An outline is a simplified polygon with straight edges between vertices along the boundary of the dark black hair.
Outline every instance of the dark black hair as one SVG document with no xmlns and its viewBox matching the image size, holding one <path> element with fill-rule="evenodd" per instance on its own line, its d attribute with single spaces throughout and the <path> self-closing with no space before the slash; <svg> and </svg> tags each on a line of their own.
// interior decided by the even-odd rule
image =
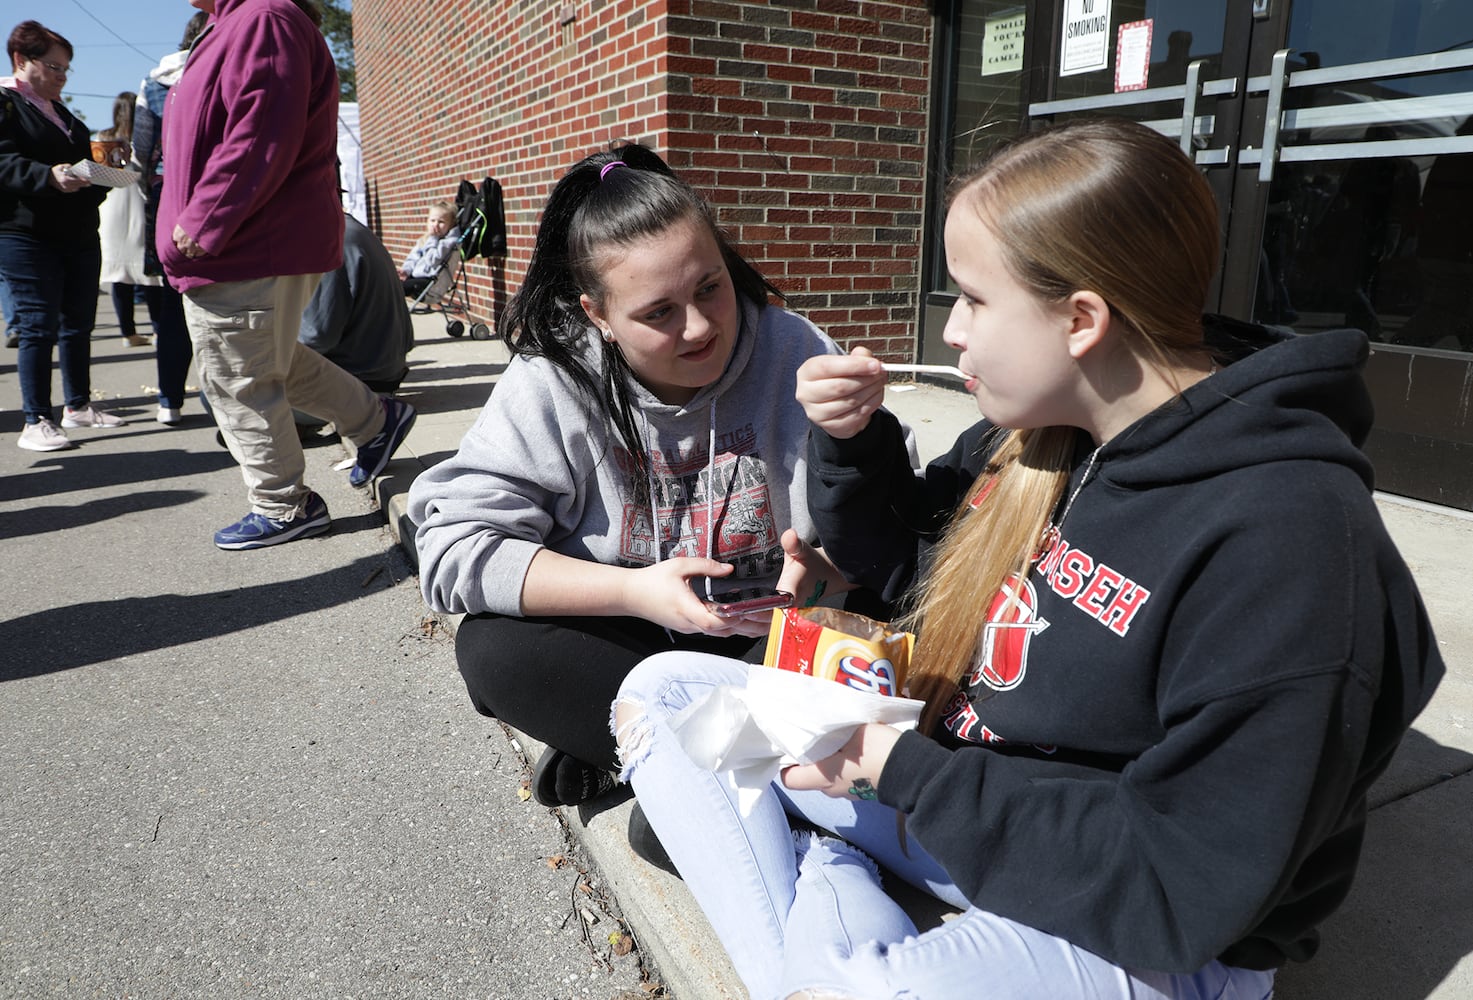
<svg viewBox="0 0 1473 1000">
<path fill-rule="evenodd" d="M 190 49 L 197 38 L 203 31 L 210 17 L 206 11 L 197 10 L 187 23 L 186 28 L 179 47 L 182 52 Z"/>
<path fill-rule="evenodd" d="M 513 354 L 544 358 L 569 374 L 578 388 L 615 429 L 636 464 L 631 483 L 638 498 L 646 497 L 647 451 L 634 419 L 634 406 L 626 384 L 631 373 L 617 346 L 602 341 L 603 381 L 584 363 L 582 339 L 592 335 L 592 325 L 579 302 L 583 293 L 601 304 L 605 293 L 600 272 L 605 251 L 659 234 L 685 219 L 698 219 L 708 226 L 722 254 L 737 295 L 760 308 L 767 304 L 769 295 L 783 297 L 725 238 L 708 203 L 654 152 L 636 143 L 586 156 L 558 181 L 546 203 L 525 278 L 500 319 L 499 334 Z M 624 164 L 601 177 L 602 170 L 613 162 Z"/>
<path fill-rule="evenodd" d="M 313 0 L 291 0 L 295 5 L 307 15 L 314 25 L 320 27 L 323 21 L 323 14 L 319 5 Z"/>
</svg>

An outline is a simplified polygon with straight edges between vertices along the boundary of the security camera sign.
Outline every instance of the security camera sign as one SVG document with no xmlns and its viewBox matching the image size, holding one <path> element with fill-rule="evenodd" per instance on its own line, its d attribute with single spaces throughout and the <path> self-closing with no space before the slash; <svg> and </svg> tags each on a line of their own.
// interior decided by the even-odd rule
<svg viewBox="0 0 1473 1000">
<path fill-rule="evenodd" d="M 1062 37 L 1060 75 L 1065 76 L 1091 72 L 1108 68 L 1109 55 L 1111 0 L 1065 0 Z"/>
<path fill-rule="evenodd" d="M 981 63 L 981 76 L 1022 71 L 1026 28 L 1026 11 L 1015 11 L 1007 15 L 986 19 L 985 24 Z"/>
</svg>

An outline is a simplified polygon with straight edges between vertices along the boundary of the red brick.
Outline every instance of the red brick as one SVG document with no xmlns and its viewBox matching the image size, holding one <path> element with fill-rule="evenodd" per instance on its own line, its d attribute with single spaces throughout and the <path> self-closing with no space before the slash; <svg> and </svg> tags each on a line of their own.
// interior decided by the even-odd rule
<svg viewBox="0 0 1473 1000">
<path fill-rule="evenodd" d="M 569 32 L 556 25 L 552 6 L 442 0 L 434 24 L 454 27 L 455 45 L 446 45 L 450 27 L 409 32 L 399 26 L 423 23 L 423 0 L 358 0 L 354 5 L 365 171 L 380 233 L 396 259 L 417 239 L 426 201 L 453 198 L 457 181 L 491 174 L 501 181 L 506 199 L 509 254 L 503 262 L 470 261 L 465 276 L 474 314 L 494 316 L 493 290 L 514 291 L 525 268 L 546 193 L 573 162 L 615 140 L 639 139 L 653 146 L 712 202 L 745 251 L 779 287 L 794 294 L 845 295 L 846 306 L 810 311 L 809 316 L 844 342 L 872 344 L 879 354 L 913 355 L 919 314 L 919 233 L 914 222 L 925 210 L 932 18 L 929 0 L 819 0 L 811 10 L 771 8 L 762 0 L 639 0 L 581 5 Z M 763 80 L 720 75 L 715 52 L 735 43 L 743 63 L 763 65 Z M 833 190 L 847 176 L 875 179 L 889 162 L 904 166 L 881 191 Z M 411 65 L 421 79 L 422 106 L 405 114 L 401 79 Z M 764 33 L 779 26 L 816 34 L 812 47 L 790 48 Z M 910 243 L 876 240 L 875 232 L 918 233 Z M 841 132 L 878 131 L 879 142 L 834 136 Z M 853 86 L 836 82 L 853 72 Z"/>
</svg>

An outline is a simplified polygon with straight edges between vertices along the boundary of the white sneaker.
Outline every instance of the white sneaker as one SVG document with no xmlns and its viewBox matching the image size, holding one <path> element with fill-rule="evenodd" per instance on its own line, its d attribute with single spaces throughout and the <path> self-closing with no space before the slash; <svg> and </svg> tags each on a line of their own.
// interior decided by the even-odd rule
<svg viewBox="0 0 1473 1000">
<path fill-rule="evenodd" d="M 157 422 L 168 425 L 177 425 L 181 420 L 180 408 L 173 408 L 160 405 L 156 417 Z"/>
<path fill-rule="evenodd" d="M 80 409 L 64 408 L 61 427 L 66 428 L 113 428 L 123 426 L 125 422 L 117 417 L 99 409 L 90 403 Z"/>
<path fill-rule="evenodd" d="M 47 452 L 67 449 L 75 446 L 50 419 L 41 418 L 36 424 L 27 423 L 17 441 L 18 446 L 24 449 L 40 452 Z"/>
</svg>

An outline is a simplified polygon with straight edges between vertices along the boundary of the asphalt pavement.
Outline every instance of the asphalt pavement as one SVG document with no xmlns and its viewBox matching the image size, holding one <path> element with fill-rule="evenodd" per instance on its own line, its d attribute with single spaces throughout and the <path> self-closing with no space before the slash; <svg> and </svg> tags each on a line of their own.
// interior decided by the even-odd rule
<svg viewBox="0 0 1473 1000">
<path fill-rule="evenodd" d="M 176 429 L 155 423 L 153 350 L 126 347 L 113 327 L 101 326 L 94 338 L 93 397 L 129 422 L 115 431 L 70 431 L 76 449 L 38 455 L 15 446 L 21 423 L 14 351 L 0 347 L 0 807 L 0 997 L 541 998 L 649 998 L 638 948 L 620 956 L 610 934 L 630 944 L 608 881 L 593 870 L 559 814 L 520 797 L 525 758 L 502 728 L 471 711 L 456 669 L 448 622 L 426 612 L 408 561 L 369 491 L 349 488 L 337 439 L 324 437 L 307 448 L 308 482 L 325 497 L 334 520 L 330 535 L 258 551 L 226 552 L 213 547 L 211 533 L 247 512 L 240 474 L 196 401 Z"/>
<path fill-rule="evenodd" d="M 418 342 L 401 396 L 419 408 L 417 427 L 372 491 L 353 491 L 336 465 L 349 453 L 331 436 L 308 447 L 309 479 L 335 515 L 331 535 L 258 552 L 221 553 L 208 535 L 245 512 L 238 473 L 195 403 L 178 430 L 153 423 L 151 351 L 125 348 L 109 327 L 97 331 L 94 393 L 131 422 L 115 432 L 79 431 L 76 451 L 40 456 L 14 447 L 20 421 L 13 353 L 0 362 L 0 531 L 6 568 L 0 626 L 0 726 L 0 971 L 0 996 L 647 997 L 656 986 L 680 1000 L 744 995 L 684 884 L 632 856 L 624 833 L 631 801 L 620 794 L 580 809 L 546 810 L 519 797 L 527 766 L 541 746 L 472 712 L 453 664 L 454 618 L 430 615 L 419 600 L 403 503 L 413 476 L 453 452 L 504 368 L 502 344 L 450 336 L 439 313 L 414 317 Z M 1463 1000 L 1473 996 L 1473 772 L 1473 622 L 1466 612 L 1466 568 L 1473 560 L 1473 516 L 1382 496 L 1381 511 L 1420 585 L 1451 672 L 1374 793 L 1363 866 L 1347 905 L 1326 925 L 1320 958 L 1279 974 L 1279 1000 Z M 941 453 L 976 413 L 964 394 L 925 384 L 893 386 L 886 403 L 914 427 L 924 457 Z M 615 957 L 608 933 L 633 931 L 634 953 Z M 942 912 L 918 899 L 913 905 L 922 927 Z"/>
</svg>

